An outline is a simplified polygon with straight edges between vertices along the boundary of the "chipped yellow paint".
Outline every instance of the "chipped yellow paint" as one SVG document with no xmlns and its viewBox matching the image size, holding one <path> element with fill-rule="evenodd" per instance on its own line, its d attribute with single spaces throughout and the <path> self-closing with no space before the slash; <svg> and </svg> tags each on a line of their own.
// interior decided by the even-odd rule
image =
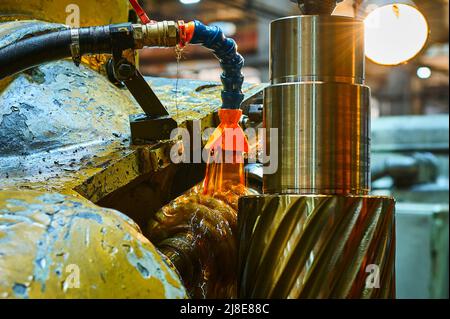
<svg viewBox="0 0 450 319">
<path fill-rule="evenodd" d="M 140 176 L 158 171 L 170 165 L 170 152 L 173 142 L 165 141 L 153 144 L 140 146 L 130 146 L 128 141 L 117 140 L 104 143 L 99 145 L 74 147 L 71 151 L 54 152 L 46 155 L 46 162 L 42 163 L 42 154 L 32 154 L 21 160 L 32 169 L 16 176 L 10 172 L 8 178 L 3 180 L 2 188 L 11 190 L 24 189 L 42 190 L 84 197 L 95 203 L 122 187 L 126 186 Z M 191 93 L 202 103 L 194 103 L 187 97 L 181 95 L 179 103 L 185 111 L 177 112 L 172 92 L 174 86 L 158 86 L 154 84 L 154 89 L 169 111 L 178 122 L 180 127 L 190 127 L 193 120 L 199 120 L 203 129 L 217 125 L 214 113 L 217 108 L 217 104 L 211 104 L 209 99 L 220 99 L 220 92 L 221 88 L 219 85 L 200 92 Z M 138 108 L 122 97 L 118 96 L 122 99 L 119 105 L 128 114 L 139 112 Z M 110 131 L 124 132 L 123 125 L 115 119 L 111 119 L 110 126 Z M 74 90 L 69 93 L 72 99 L 84 97 Z M 78 112 L 75 107 L 67 106 L 67 112 Z M 256 86 L 250 86 L 243 91 L 248 92 L 259 88 Z M 129 94 L 125 91 L 118 91 L 124 94 Z M 0 169 L 3 161 L 0 157 Z M 150 84 L 155 80 L 149 79 Z M 55 161 L 59 165 L 53 165 Z M 92 116 L 96 114 L 95 109 Z M 39 174 L 36 168 L 40 169 Z M 72 151 L 77 151 L 75 155 Z"/>
<path fill-rule="evenodd" d="M 61 147 L 52 148 L 50 152 L 38 151 L 17 157 L 17 163 L 12 163 L 9 157 L 0 157 L 0 237 L 0 297 L 23 298 L 145 298 L 187 297 L 172 264 L 162 257 L 142 234 L 136 224 L 117 212 L 100 208 L 86 201 L 97 202 L 140 177 L 157 171 L 171 164 L 168 155 L 172 142 L 167 141 L 137 147 L 129 145 L 129 132 L 128 115 L 142 112 L 126 90 L 118 90 L 109 83 L 107 79 L 82 66 L 78 69 L 66 60 L 45 65 L 38 68 L 46 76 L 56 75 L 51 83 L 41 84 L 28 77 L 27 89 L 18 102 L 28 100 L 35 111 L 41 111 L 32 91 L 51 96 L 57 91 L 65 92 L 63 96 L 54 96 L 67 117 L 59 117 L 52 113 L 40 113 L 39 123 L 49 122 L 53 124 L 66 121 L 81 121 L 77 115 L 88 110 L 97 122 L 92 126 L 107 127 L 109 135 L 104 139 L 100 135 L 82 140 L 79 131 L 68 131 L 56 125 L 53 133 L 62 138 Z M 179 88 L 183 89 L 183 93 L 178 95 L 178 102 L 174 97 L 174 85 L 162 85 L 160 79 L 149 79 L 155 92 L 181 127 L 190 127 L 193 120 L 200 120 L 203 128 L 216 126 L 214 112 L 219 108 L 221 87 L 218 83 L 206 85 L 180 81 Z M 67 268 L 71 265 L 80 265 L 80 288 L 67 288 Z M 21 75 L 11 81 L 13 97 L 20 91 Z M 248 96 L 259 87 L 255 85 L 247 85 L 243 90 Z M 8 27 L 0 24 L 0 36 L 10 34 Z M 118 112 L 107 117 L 103 115 L 105 109 L 109 110 L 112 106 Z M 6 23 L 19 29 L 28 22 Z M 78 79 L 69 85 L 68 73 Z M 8 0 L 0 2 L 0 6 L 17 1 Z M 28 190 L 37 190 L 52 193 L 47 195 Z M 8 212 L 13 213 L 14 221 L 9 218 Z M 56 193 L 62 193 L 74 197 L 65 197 Z M 9 85 L 0 95 L 11 89 Z M 105 1 L 111 6 L 116 1 Z M 105 24 L 93 22 L 88 24 Z"/>
<path fill-rule="evenodd" d="M 50 153 L 33 149 L 24 156 L 18 156 L 16 160 L 0 155 L 0 188 L 12 190 L 22 189 L 40 190 L 82 197 L 96 203 L 117 190 L 128 185 L 139 177 L 165 168 L 171 165 L 169 153 L 174 142 L 166 141 L 136 147 L 130 145 L 129 115 L 143 112 L 126 89 L 118 89 L 109 82 L 107 78 L 83 66 L 78 68 L 70 61 L 65 60 L 41 66 L 38 69 L 46 79 L 55 79 L 40 83 L 35 81 L 28 75 L 21 75 L 13 79 L 6 89 L 0 91 L 0 102 L 5 106 L 3 114 L 11 114 L 10 106 L 17 106 L 20 115 L 27 117 L 26 126 L 20 129 L 32 131 L 30 135 L 35 136 L 41 132 L 42 123 L 52 123 L 43 128 L 53 135 L 47 140 L 32 141 L 31 144 L 60 143 L 61 147 L 55 146 Z M 217 123 L 215 113 L 221 105 L 221 83 L 181 80 L 178 84 L 179 93 L 176 100 L 174 91 L 176 81 L 156 78 L 147 78 L 149 83 L 163 104 L 179 126 L 191 128 L 194 120 L 200 121 L 202 128 L 215 127 Z M 19 21 L 0 24 L 0 39 L 27 34 L 23 29 L 35 30 L 48 29 L 46 25 L 36 21 Z M 247 97 L 251 96 L 262 89 L 262 85 L 245 84 L 243 90 Z M 81 130 L 72 129 L 63 123 L 74 122 Z M 20 106 L 25 100 L 32 112 Z M 89 118 L 89 128 L 82 124 Z M 58 108 L 51 108 L 54 103 L 59 104 Z M 38 119 L 34 114 L 41 114 Z"/>
<path fill-rule="evenodd" d="M 82 57 L 81 62 L 89 67 L 93 70 L 105 76 L 107 76 L 107 72 L 105 66 L 106 64 L 112 56 L 111 54 L 95 54 L 93 55 L 86 55 Z"/>
<path fill-rule="evenodd" d="M 125 216 L 115 211 L 101 208 L 85 200 L 61 195 L 30 191 L 16 192 L 0 191 L 0 272 L 0 298 L 186 298 L 186 293 L 175 271 L 170 268 L 155 248 L 141 233 L 137 225 Z"/>
</svg>

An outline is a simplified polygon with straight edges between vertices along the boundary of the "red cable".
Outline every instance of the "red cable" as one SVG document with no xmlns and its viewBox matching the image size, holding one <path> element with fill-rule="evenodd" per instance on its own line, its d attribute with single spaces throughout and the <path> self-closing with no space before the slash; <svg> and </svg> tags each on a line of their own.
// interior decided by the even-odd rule
<svg viewBox="0 0 450 319">
<path fill-rule="evenodd" d="M 156 21 L 150 20 L 150 19 L 138 2 L 137 0 L 129 0 L 129 1 L 133 7 L 133 8 L 139 17 L 142 23 L 145 24 L 153 23 Z"/>
<path fill-rule="evenodd" d="M 182 19 L 178 23 L 178 29 L 180 34 L 179 38 L 180 38 L 179 46 L 184 47 L 192 39 L 195 28 L 195 23 L 191 22 L 186 24 Z M 137 0 L 129 0 L 130 3 L 143 24 L 156 23 L 156 21 L 150 19 L 144 10 L 140 5 Z"/>
</svg>

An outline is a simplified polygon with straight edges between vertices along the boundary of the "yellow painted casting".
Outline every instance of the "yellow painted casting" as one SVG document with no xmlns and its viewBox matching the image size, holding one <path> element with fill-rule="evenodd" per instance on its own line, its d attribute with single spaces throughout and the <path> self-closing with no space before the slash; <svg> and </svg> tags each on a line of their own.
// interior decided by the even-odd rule
<svg viewBox="0 0 450 319">
<path fill-rule="evenodd" d="M 21 192 L 0 191 L 0 298 L 186 298 L 186 293 L 176 273 L 168 266 L 152 244 L 142 235 L 137 225 L 124 215 L 112 210 L 101 208 L 87 201 L 68 196 L 31 191 Z"/>
</svg>

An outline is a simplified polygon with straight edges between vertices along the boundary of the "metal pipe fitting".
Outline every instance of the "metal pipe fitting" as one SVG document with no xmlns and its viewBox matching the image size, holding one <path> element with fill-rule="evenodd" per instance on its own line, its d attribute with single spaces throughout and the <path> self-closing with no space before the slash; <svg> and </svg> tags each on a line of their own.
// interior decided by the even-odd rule
<svg viewBox="0 0 450 319">
<path fill-rule="evenodd" d="M 173 47 L 177 45 L 179 41 L 178 36 L 178 29 L 176 21 L 161 21 L 157 22 L 143 25 L 139 24 L 133 25 L 135 43 L 137 48 L 152 47 Z"/>
</svg>

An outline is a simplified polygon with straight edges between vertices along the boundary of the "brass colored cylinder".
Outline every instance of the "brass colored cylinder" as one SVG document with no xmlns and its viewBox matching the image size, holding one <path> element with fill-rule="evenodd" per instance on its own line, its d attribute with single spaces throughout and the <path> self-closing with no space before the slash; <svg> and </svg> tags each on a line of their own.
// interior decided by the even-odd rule
<svg viewBox="0 0 450 319">
<path fill-rule="evenodd" d="M 276 154 L 270 154 L 271 158 L 278 156 L 278 170 L 273 174 L 264 176 L 264 193 L 305 194 L 346 194 L 363 195 L 368 194 L 370 177 L 369 159 L 370 109 L 369 103 L 370 91 L 368 87 L 360 85 L 331 82 L 309 82 L 303 83 L 276 84 L 266 89 L 264 102 L 265 108 L 265 126 L 269 128 L 276 128 L 278 132 Z M 272 141 L 267 130 L 267 149 L 270 150 Z"/>
<path fill-rule="evenodd" d="M 394 202 L 393 198 L 368 196 L 370 189 L 370 89 L 364 85 L 364 29 L 361 21 L 346 17 L 320 15 L 287 17 L 271 22 L 271 85 L 265 89 L 264 104 L 264 126 L 267 130 L 266 149 L 270 151 L 270 166 L 276 159 L 279 168 L 272 174 L 264 174 L 263 195 L 241 197 L 239 201 L 238 229 L 239 239 L 238 294 L 240 298 L 395 298 L 395 241 Z"/>
<path fill-rule="evenodd" d="M 343 196 L 265 195 L 242 197 L 239 202 L 239 264 L 238 276 L 239 280 L 238 294 L 240 298 L 395 298 L 395 242 L 394 199 L 385 197 L 353 196 Z"/>
<path fill-rule="evenodd" d="M 271 25 L 271 75 L 272 85 L 265 89 L 264 110 L 264 123 L 267 133 L 268 151 L 272 143 L 270 129 L 277 129 L 278 152 L 269 156 L 278 156 L 278 170 L 273 174 L 265 174 L 264 179 L 264 193 L 303 194 L 343 194 L 364 195 L 369 193 L 369 151 L 370 89 L 364 85 L 364 31 L 362 22 L 348 17 L 330 16 L 296 16 L 274 20 Z"/>
<path fill-rule="evenodd" d="M 364 32 L 364 26 L 363 22 L 347 17 L 338 16 L 314 15 L 297 16 L 287 17 L 272 21 L 271 26 L 270 77 L 272 84 L 281 83 L 319 81 L 363 84 L 365 71 Z"/>
</svg>

